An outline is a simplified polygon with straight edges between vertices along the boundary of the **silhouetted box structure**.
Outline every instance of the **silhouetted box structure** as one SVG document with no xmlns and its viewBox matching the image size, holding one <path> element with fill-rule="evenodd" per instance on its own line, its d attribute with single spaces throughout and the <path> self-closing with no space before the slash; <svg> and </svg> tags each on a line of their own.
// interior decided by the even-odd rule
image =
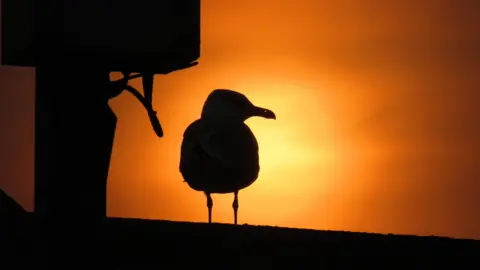
<svg viewBox="0 0 480 270">
<path fill-rule="evenodd" d="M 162 73 L 174 71 L 178 65 L 184 65 L 198 59 L 200 55 L 200 0 L 86 0 L 78 1 L 56 0 L 2 0 L 2 65 L 36 67 L 41 60 L 49 61 L 58 56 L 77 58 L 89 58 L 107 65 L 111 71 L 128 71 L 137 72 L 143 70 Z"/>
<path fill-rule="evenodd" d="M 200 57 L 200 0 L 83 0 L 79 1 L 59 0 L 2 0 L 2 65 L 36 67 L 35 149 L 35 211 L 39 219 L 48 223 L 77 222 L 90 223 L 104 219 L 106 215 L 106 184 L 117 118 L 108 105 L 109 76 L 110 71 L 145 72 L 164 74 L 185 68 Z"/>
</svg>

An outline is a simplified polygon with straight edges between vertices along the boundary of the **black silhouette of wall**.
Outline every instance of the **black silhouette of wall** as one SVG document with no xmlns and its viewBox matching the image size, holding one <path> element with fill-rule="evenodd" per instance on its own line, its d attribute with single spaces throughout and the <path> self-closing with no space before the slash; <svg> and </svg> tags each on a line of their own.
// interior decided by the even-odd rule
<svg viewBox="0 0 480 270">
<path fill-rule="evenodd" d="M 80 228 L 73 226 L 62 228 L 64 243 L 60 252 L 49 258 L 61 268 L 74 268 L 82 264 L 89 268 L 100 267 L 108 269 L 301 269 L 346 269 L 479 269 L 480 241 L 434 237 L 403 236 L 331 231 L 321 231 L 273 227 L 223 224 L 212 224 L 109 218 L 105 224 L 100 237 L 96 237 L 80 246 L 76 240 Z M 10 262 L 14 261 L 17 267 L 13 268 L 5 263 L 4 253 L 0 253 L 0 269 L 15 269 L 40 267 L 39 262 L 46 259 L 41 254 L 29 252 L 35 247 L 41 247 L 42 242 L 30 232 L 35 231 L 35 221 L 30 218 L 21 218 L 17 220 L 9 219 L 9 223 L 18 225 L 23 223 L 13 236 L 2 242 L 1 247 L 15 248 L 16 254 L 11 252 Z M 3 200 L 0 193 L 0 202 L 8 201 L 9 209 L 16 209 L 23 213 L 11 199 Z M 0 207 L 0 216 L 5 218 L 5 207 Z M 0 228 L 5 228 L 5 219 L 0 219 Z M 32 215 L 24 212 L 25 217 Z M 100 251 L 95 253 L 91 249 Z"/>
<path fill-rule="evenodd" d="M 107 177 L 117 118 L 111 110 L 108 104 L 109 73 L 107 69 L 101 70 L 92 63 L 78 62 L 74 64 L 64 63 L 51 63 L 36 68 L 36 83 L 35 134 L 35 212 L 41 217 L 53 222 L 99 220 L 106 218 L 106 193 Z"/>
</svg>

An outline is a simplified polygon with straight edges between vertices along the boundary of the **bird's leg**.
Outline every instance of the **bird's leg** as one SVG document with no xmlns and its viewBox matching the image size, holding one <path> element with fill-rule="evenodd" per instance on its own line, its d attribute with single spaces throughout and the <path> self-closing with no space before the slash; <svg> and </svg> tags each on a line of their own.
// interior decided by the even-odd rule
<svg viewBox="0 0 480 270">
<path fill-rule="evenodd" d="M 238 191 L 235 191 L 234 194 L 234 200 L 232 205 L 234 212 L 234 224 L 237 225 L 237 214 L 239 205 L 238 202 Z"/>
<path fill-rule="evenodd" d="M 213 202 L 213 201 L 211 197 L 210 193 L 205 192 L 207 193 L 205 193 L 207 197 L 208 216 L 209 223 L 211 223 L 212 212 Z"/>
</svg>

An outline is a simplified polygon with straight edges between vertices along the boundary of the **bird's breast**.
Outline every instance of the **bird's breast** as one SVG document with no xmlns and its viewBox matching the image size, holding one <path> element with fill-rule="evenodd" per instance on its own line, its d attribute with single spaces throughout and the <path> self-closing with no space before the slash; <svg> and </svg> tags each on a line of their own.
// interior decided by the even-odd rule
<svg viewBox="0 0 480 270">
<path fill-rule="evenodd" d="M 197 120 L 186 130 L 182 144 L 180 166 L 180 170 L 186 182 L 194 189 L 199 190 L 208 191 L 214 193 L 227 193 L 247 187 L 257 179 L 259 170 L 258 142 L 248 126 L 243 123 L 236 126 L 232 125 L 219 126 L 214 123 L 203 123 Z"/>
</svg>

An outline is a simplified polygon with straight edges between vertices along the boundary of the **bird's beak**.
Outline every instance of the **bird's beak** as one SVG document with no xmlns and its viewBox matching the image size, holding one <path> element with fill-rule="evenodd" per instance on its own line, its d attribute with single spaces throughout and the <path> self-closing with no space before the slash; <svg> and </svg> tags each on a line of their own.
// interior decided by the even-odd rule
<svg viewBox="0 0 480 270">
<path fill-rule="evenodd" d="M 254 105 L 253 112 L 253 116 L 257 116 L 266 118 L 267 119 L 276 119 L 276 116 L 273 111 L 272 111 L 268 109 L 263 108 L 255 106 Z"/>
</svg>

